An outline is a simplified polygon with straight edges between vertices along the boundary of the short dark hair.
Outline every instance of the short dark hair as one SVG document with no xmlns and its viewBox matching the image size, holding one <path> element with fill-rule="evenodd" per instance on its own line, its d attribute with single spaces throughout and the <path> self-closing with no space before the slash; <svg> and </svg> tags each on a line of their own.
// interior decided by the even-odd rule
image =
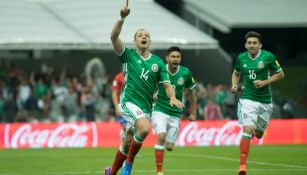
<svg viewBox="0 0 307 175">
<path fill-rule="evenodd" d="M 180 48 L 176 46 L 171 46 L 173 47 L 168 48 L 167 53 L 168 56 L 171 52 L 176 51 L 178 51 L 181 55 L 182 52 Z"/>
<path fill-rule="evenodd" d="M 262 37 L 260 33 L 254 31 L 250 31 L 246 33 L 245 36 L 245 42 L 248 38 L 252 37 L 259 38 L 257 39 L 261 42 L 259 43 L 262 43 Z"/>
</svg>

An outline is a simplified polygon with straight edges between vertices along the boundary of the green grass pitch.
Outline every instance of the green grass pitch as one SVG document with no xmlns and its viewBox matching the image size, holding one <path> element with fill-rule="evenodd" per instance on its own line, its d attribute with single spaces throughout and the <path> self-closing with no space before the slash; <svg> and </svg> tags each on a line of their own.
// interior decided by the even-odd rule
<svg viewBox="0 0 307 175">
<path fill-rule="evenodd" d="M 73 149 L 34 149 L 0 150 L 0 175 L 99 175 L 103 175 L 105 165 L 111 165 L 113 160 L 116 148 L 77 148 Z M 239 162 L 239 146 L 229 146 L 227 147 L 178 147 L 172 152 L 166 152 L 165 158 L 164 171 L 164 175 L 236 175 Z M 285 145 L 263 146 L 258 146 L 252 145 L 248 161 L 248 175 L 307 175 L 307 145 Z M 155 175 L 155 167 L 153 149 L 152 147 L 144 147 L 135 161 L 132 175 Z"/>
</svg>

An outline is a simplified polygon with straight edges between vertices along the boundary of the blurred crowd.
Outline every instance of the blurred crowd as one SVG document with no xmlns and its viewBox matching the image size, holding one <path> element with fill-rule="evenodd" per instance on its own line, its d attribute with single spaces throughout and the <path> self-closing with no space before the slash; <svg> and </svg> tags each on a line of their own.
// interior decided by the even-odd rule
<svg viewBox="0 0 307 175">
<path fill-rule="evenodd" d="M 80 74 L 75 74 L 64 67 L 56 71 L 52 66 L 43 64 L 35 70 L 29 71 L 22 70 L 12 63 L 1 62 L 0 67 L 0 122 L 63 122 L 86 121 L 116 121 L 111 97 L 113 76 L 105 74 L 99 66 L 104 66 L 95 60 L 92 64 L 99 65 L 96 69 L 86 70 Z M 198 120 L 209 120 L 236 119 L 236 112 L 238 96 L 230 92 L 230 87 L 223 85 L 204 84 L 198 81 L 196 88 L 196 92 L 198 100 L 197 117 Z M 275 116 L 280 116 L 286 112 L 291 118 L 291 103 L 285 103 L 276 106 Z M 182 115 L 182 119 L 189 117 L 189 101 L 185 101 L 185 109 Z"/>
</svg>

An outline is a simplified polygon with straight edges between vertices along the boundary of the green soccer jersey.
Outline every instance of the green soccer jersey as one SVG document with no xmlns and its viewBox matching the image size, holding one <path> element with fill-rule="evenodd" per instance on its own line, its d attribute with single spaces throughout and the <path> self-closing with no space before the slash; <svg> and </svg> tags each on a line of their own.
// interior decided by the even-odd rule
<svg viewBox="0 0 307 175">
<path fill-rule="evenodd" d="M 183 66 L 179 66 L 177 72 L 173 74 L 168 71 L 171 83 L 174 89 L 176 94 L 176 98 L 182 102 L 184 89 L 187 88 L 191 89 L 195 87 L 195 82 L 189 69 Z M 183 110 L 175 106 L 171 107 L 169 103 L 170 99 L 167 95 L 165 89 L 164 89 L 162 84 L 160 82 L 159 87 L 158 98 L 154 105 L 154 111 L 157 111 L 162 112 L 168 115 L 177 117 L 179 118 Z M 168 68 L 168 65 L 166 65 L 166 68 Z"/>
<path fill-rule="evenodd" d="M 276 57 L 269 52 L 264 50 L 260 50 L 258 56 L 255 58 L 251 58 L 248 53 L 249 52 L 244 52 L 239 55 L 236 62 L 235 71 L 238 72 L 242 72 L 243 76 L 244 76 L 243 83 L 242 94 L 241 98 L 245 99 L 249 99 L 255 101 L 263 103 L 270 103 L 272 102 L 272 98 L 270 88 L 270 86 L 268 85 L 258 89 L 255 87 L 253 82 L 256 80 L 266 80 L 270 77 L 269 73 L 276 73 L 282 70 L 282 69 L 277 60 L 276 61 Z"/>
<path fill-rule="evenodd" d="M 153 100 L 153 95 L 158 82 L 169 82 L 169 78 L 163 61 L 161 58 L 153 54 L 151 54 L 149 58 L 146 59 L 140 56 L 136 51 L 137 50 L 125 48 L 124 52 L 120 55 L 120 59 L 123 64 L 123 71 L 125 76 L 124 80 L 125 80 L 124 86 L 120 98 L 120 102 L 130 102 L 136 105 L 142 109 L 146 113 L 150 113 L 151 111 Z"/>
</svg>

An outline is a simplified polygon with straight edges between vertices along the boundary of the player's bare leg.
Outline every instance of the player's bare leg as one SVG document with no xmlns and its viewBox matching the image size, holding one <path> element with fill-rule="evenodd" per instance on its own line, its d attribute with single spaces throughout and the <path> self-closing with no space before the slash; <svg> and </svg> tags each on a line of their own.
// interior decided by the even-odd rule
<svg viewBox="0 0 307 175">
<path fill-rule="evenodd" d="M 170 143 L 166 142 L 165 146 L 167 151 L 171 151 L 169 152 L 173 151 L 174 147 L 175 147 L 174 143 Z"/>
<path fill-rule="evenodd" d="M 254 131 L 254 135 L 259 139 L 261 139 L 263 136 L 264 132 L 260 130 L 255 129 Z"/>
<path fill-rule="evenodd" d="M 125 123 L 124 125 L 123 123 L 122 128 L 120 132 L 120 137 L 122 142 L 126 141 L 125 140 L 126 134 L 127 130 L 126 132 L 127 125 Z"/>
<path fill-rule="evenodd" d="M 268 122 L 262 118 L 264 117 L 265 118 L 269 118 L 266 116 L 270 115 L 266 112 L 264 112 L 260 115 L 262 115 L 262 117 L 260 116 L 258 116 L 257 120 L 257 124 L 253 132 L 254 135 L 259 139 L 261 139 L 263 136 L 265 130 L 268 124 Z"/>
</svg>

